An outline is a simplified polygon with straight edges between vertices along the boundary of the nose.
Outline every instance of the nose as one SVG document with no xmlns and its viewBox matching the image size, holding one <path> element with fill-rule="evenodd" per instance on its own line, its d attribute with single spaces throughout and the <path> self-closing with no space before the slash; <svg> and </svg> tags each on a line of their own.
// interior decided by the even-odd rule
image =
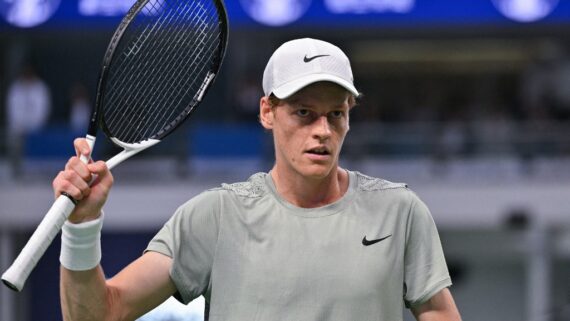
<svg viewBox="0 0 570 321">
<path fill-rule="evenodd" d="M 326 115 L 322 115 L 315 121 L 314 128 L 314 137 L 320 140 L 324 140 L 328 139 L 331 135 L 331 130 L 330 125 L 328 119 Z"/>
</svg>

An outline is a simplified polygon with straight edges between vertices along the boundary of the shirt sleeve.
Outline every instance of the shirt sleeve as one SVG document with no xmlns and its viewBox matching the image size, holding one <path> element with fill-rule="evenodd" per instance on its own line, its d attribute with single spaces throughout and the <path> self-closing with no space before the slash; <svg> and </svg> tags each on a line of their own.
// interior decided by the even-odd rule
<svg viewBox="0 0 570 321">
<path fill-rule="evenodd" d="M 436 293 L 452 284 L 447 267 L 441 243 L 435 223 L 428 208 L 413 192 L 408 221 L 406 235 L 406 242 L 404 272 L 404 299 L 406 307 L 410 308 L 426 302 Z"/>
<path fill-rule="evenodd" d="M 170 271 L 170 276 L 175 284 L 178 291 L 177 299 L 186 304 L 190 302 L 197 297 L 205 293 L 210 285 L 210 278 L 218 236 L 219 226 L 219 195 L 213 191 L 208 191 L 197 196 L 181 206 L 150 242 L 145 251 L 155 251 L 171 257 L 174 261 Z"/>
</svg>

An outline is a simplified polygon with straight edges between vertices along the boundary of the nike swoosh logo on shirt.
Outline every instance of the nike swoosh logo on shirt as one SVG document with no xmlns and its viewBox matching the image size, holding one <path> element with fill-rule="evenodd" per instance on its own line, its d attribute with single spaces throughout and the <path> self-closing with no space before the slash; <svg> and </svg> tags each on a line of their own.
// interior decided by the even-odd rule
<svg viewBox="0 0 570 321">
<path fill-rule="evenodd" d="M 374 244 L 382 241 L 392 236 L 393 235 L 387 235 L 389 236 L 385 236 L 385 237 L 373 240 L 368 240 L 367 241 L 366 236 L 362 239 L 362 244 L 365 246 L 373 245 Z"/>
<path fill-rule="evenodd" d="M 306 54 L 303 60 L 306 64 L 307 63 L 315 59 L 322 57 L 331 56 L 329 55 L 318 55 L 311 57 L 307 57 L 307 56 Z"/>
</svg>

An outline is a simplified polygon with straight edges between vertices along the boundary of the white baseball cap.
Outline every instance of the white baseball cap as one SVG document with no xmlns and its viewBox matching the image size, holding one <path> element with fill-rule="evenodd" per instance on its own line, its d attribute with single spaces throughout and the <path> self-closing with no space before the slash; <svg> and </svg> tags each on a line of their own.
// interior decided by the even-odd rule
<svg viewBox="0 0 570 321">
<path fill-rule="evenodd" d="M 280 46 L 272 55 L 265 69 L 263 77 L 263 89 L 266 97 L 273 93 L 277 98 L 283 99 L 287 98 L 308 85 L 316 82 L 327 81 L 335 83 L 343 87 L 356 96 L 360 95 L 353 83 L 353 76 L 349 59 L 340 48 L 330 43 L 320 40 L 308 38 L 303 38 L 289 41 Z"/>
</svg>

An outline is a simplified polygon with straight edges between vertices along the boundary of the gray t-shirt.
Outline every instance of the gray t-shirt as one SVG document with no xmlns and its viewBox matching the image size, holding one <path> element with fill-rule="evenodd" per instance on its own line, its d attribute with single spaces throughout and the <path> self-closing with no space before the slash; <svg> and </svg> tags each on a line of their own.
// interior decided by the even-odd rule
<svg viewBox="0 0 570 321">
<path fill-rule="evenodd" d="M 408 307 L 421 304 L 451 283 L 437 230 L 428 208 L 405 184 L 394 183 L 349 171 L 349 187 L 345 195 L 336 202 L 322 207 L 309 209 L 296 207 L 279 196 L 269 173 L 254 174 L 247 182 L 227 184 L 200 194 L 181 206 L 150 243 L 146 251 L 157 251 L 174 259 L 170 275 L 178 290 L 181 301 L 187 303 L 202 294 L 210 304 L 210 321 L 242 320 L 247 321 L 290 320 L 360 320 L 401 321 L 404 304 Z"/>
</svg>

